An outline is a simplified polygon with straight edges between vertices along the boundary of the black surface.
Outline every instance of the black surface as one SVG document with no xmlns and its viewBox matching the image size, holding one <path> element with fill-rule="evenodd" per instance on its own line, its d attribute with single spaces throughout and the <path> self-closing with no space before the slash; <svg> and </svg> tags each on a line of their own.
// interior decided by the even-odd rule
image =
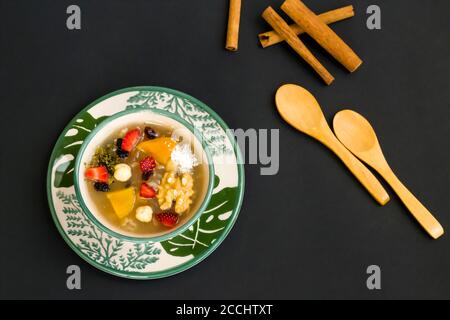
<svg viewBox="0 0 450 320">
<path fill-rule="evenodd" d="M 395 196 L 385 208 L 379 207 L 330 152 L 316 142 L 292 129 L 280 120 L 273 103 L 275 89 L 286 81 L 303 85 L 317 96 L 329 121 L 340 108 L 352 108 L 364 114 L 376 128 L 387 158 L 399 176 L 450 231 L 449 197 L 450 75 L 450 2 L 443 0 L 427 3 L 417 0 L 376 1 L 382 7 L 382 31 L 369 31 L 365 26 L 367 6 L 373 1 L 353 1 L 358 16 L 333 27 L 365 61 L 356 74 L 349 74 L 306 37 L 305 42 L 337 79 L 329 88 L 284 44 L 264 50 L 258 45 L 257 34 L 269 28 L 259 15 L 267 5 L 279 8 L 280 0 L 244 1 L 239 52 L 231 53 L 224 50 L 227 1 L 181 0 L 26 1 L 0 0 L 0 124 L 2 139 L 0 151 L 1 220 L 0 227 L 0 298 L 192 298 L 288 298 L 450 298 L 450 274 L 449 235 L 433 242 L 416 224 Z M 264 177 L 259 175 L 259 166 L 246 166 L 246 194 L 240 217 L 226 241 L 206 261 L 183 273 L 166 279 L 143 282 L 120 279 L 101 272 L 83 262 L 62 240 L 51 220 L 46 198 L 46 170 L 52 147 L 66 123 L 82 108 L 95 99 L 114 90 L 135 85 L 160 85 L 184 91 L 207 103 L 233 128 L 280 128 L 281 167 L 278 176 Z M 67 6 L 74 2 L 82 8 L 82 31 L 68 31 L 65 26 Z M 369 291 L 366 287 L 366 267 L 372 263 L 382 267 L 382 291 Z M 66 266 L 77 263 L 82 269 L 82 291 L 66 290 Z M 306 2 L 318 13 L 351 3 L 343 0 L 317 1 Z"/>
</svg>

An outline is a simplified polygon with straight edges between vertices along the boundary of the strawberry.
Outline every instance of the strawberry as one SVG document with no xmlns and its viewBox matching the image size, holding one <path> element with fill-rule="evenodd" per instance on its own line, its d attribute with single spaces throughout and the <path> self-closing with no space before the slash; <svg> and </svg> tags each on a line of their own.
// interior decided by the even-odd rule
<svg viewBox="0 0 450 320">
<path fill-rule="evenodd" d="M 140 161 L 140 168 L 143 173 L 151 172 L 156 166 L 156 162 L 153 157 L 147 156 L 149 157 L 147 157 Z"/>
<path fill-rule="evenodd" d="M 140 196 L 144 198 L 153 198 L 156 196 L 156 192 L 153 187 L 150 186 L 146 183 L 142 183 L 140 187 Z"/>
<path fill-rule="evenodd" d="M 141 132 L 139 128 L 137 128 L 127 132 L 122 141 L 120 148 L 121 150 L 129 152 L 135 147 L 139 140 L 141 135 Z"/>
<path fill-rule="evenodd" d="M 85 173 L 85 177 L 90 180 L 98 182 L 102 182 L 107 183 L 109 178 L 108 172 L 106 166 L 101 166 L 97 167 L 94 167 L 86 169 Z"/>
<path fill-rule="evenodd" d="M 175 226 L 178 222 L 179 218 L 179 215 L 173 212 L 164 212 L 156 214 L 156 217 L 159 222 L 165 226 L 170 228 Z"/>
</svg>

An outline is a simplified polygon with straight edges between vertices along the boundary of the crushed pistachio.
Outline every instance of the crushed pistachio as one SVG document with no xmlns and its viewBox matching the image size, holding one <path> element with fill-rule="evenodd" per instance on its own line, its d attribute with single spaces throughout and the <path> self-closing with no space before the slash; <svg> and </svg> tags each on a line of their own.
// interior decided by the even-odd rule
<svg viewBox="0 0 450 320">
<path fill-rule="evenodd" d="M 105 166 L 110 174 L 114 174 L 114 168 L 117 163 L 118 165 L 118 158 L 116 154 L 113 149 L 113 145 L 108 145 L 104 147 L 101 146 L 97 148 L 90 164 L 92 167 Z"/>
</svg>

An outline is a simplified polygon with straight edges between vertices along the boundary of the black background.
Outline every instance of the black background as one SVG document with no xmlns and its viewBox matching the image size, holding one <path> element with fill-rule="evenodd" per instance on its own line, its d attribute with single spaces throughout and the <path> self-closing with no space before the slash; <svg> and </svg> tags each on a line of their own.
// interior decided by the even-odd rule
<svg viewBox="0 0 450 320">
<path fill-rule="evenodd" d="M 239 51 L 233 54 L 224 50 L 228 1 L 224 0 L 160 0 L 34 1 L 0 0 L 0 126 L 1 130 L 0 171 L 1 218 L 0 225 L 0 298 L 88 298 L 201 299 L 406 298 L 450 298 L 450 274 L 449 235 L 433 242 L 418 226 L 394 195 L 386 207 L 379 207 L 337 159 L 321 145 L 283 123 L 274 108 L 274 91 L 283 83 L 292 82 L 306 87 L 319 99 L 328 120 L 341 108 L 352 108 L 366 115 L 376 129 L 387 158 L 398 175 L 449 230 L 450 226 L 449 200 L 450 70 L 450 2 L 443 0 L 426 2 L 418 0 L 376 1 L 382 7 L 382 30 L 371 31 L 366 28 L 366 7 L 374 1 L 353 1 L 357 16 L 333 27 L 365 61 L 355 74 L 349 74 L 307 37 L 303 37 L 310 48 L 337 79 L 331 87 L 326 87 L 286 44 L 264 49 L 258 45 L 257 34 L 269 28 L 259 15 L 268 4 L 278 9 L 282 0 L 244 0 Z M 204 262 L 181 274 L 165 279 L 142 282 L 116 278 L 95 269 L 83 261 L 65 244 L 52 222 L 46 199 L 46 171 L 52 147 L 67 122 L 81 109 L 93 100 L 114 90 L 135 85 L 157 85 L 177 89 L 195 96 L 215 109 L 232 128 L 280 128 L 280 170 L 278 176 L 259 176 L 259 166 L 246 166 L 246 195 L 238 221 L 226 241 Z M 77 3 L 82 9 L 82 31 L 69 31 L 66 27 L 66 7 Z M 382 268 L 382 291 L 369 291 L 366 287 L 366 268 L 373 263 Z M 78 264 L 82 270 L 82 291 L 66 290 L 66 266 Z M 317 13 L 352 3 L 346 0 L 312 1 L 306 3 Z"/>
</svg>

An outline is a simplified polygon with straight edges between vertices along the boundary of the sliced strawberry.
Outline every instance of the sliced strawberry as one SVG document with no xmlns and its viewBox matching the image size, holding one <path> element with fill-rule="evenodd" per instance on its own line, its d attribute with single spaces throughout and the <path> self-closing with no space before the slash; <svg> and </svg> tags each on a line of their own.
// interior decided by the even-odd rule
<svg viewBox="0 0 450 320">
<path fill-rule="evenodd" d="M 137 128 L 127 132 L 122 141 L 121 146 L 121 150 L 129 152 L 135 147 L 139 140 L 141 135 L 141 132 L 139 128 Z"/>
<path fill-rule="evenodd" d="M 140 168 L 143 173 L 151 172 L 156 166 L 156 162 L 153 157 L 147 156 L 149 157 L 147 157 L 140 161 Z"/>
<path fill-rule="evenodd" d="M 98 182 L 102 182 L 107 183 L 109 178 L 108 172 L 106 167 L 105 166 L 101 166 L 99 167 L 95 167 L 86 169 L 85 173 L 85 177 L 90 180 Z"/>
<path fill-rule="evenodd" d="M 156 214 L 156 217 L 159 222 L 165 226 L 170 228 L 175 226 L 178 222 L 179 218 L 179 215 L 173 212 L 164 212 Z"/>
<path fill-rule="evenodd" d="M 144 198 L 153 198 L 156 196 L 156 192 L 153 187 L 150 186 L 146 183 L 142 183 L 140 189 L 140 196 Z"/>
</svg>

